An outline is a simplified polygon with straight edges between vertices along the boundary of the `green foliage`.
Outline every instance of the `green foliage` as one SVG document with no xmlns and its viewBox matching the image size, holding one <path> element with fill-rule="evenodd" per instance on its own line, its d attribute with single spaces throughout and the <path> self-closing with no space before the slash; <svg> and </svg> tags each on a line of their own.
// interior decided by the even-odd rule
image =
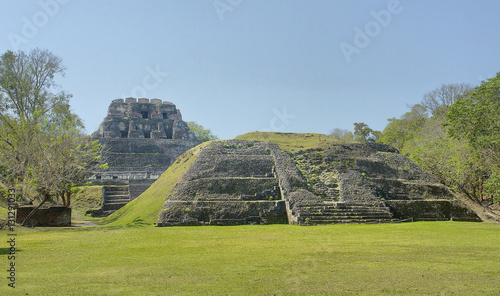
<svg viewBox="0 0 500 296">
<path fill-rule="evenodd" d="M 206 129 L 202 126 L 192 121 L 188 121 L 187 124 L 192 133 L 196 136 L 197 139 L 203 142 L 214 140 L 218 140 L 218 137 L 212 133 L 210 129 Z"/>
<path fill-rule="evenodd" d="M 350 143 L 355 142 L 354 136 L 352 132 L 348 130 L 336 128 L 331 131 L 330 136 L 334 139 L 340 142 Z"/>
<path fill-rule="evenodd" d="M 374 131 L 373 129 L 369 128 L 367 124 L 366 124 L 362 122 L 360 123 L 354 123 L 354 137 L 355 141 L 362 142 L 362 143 L 371 142 L 376 142 L 378 141 L 380 136 L 380 132 L 378 131 Z"/>
<path fill-rule="evenodd" d="M 482 167 L 480 179 L 481 183 L 485 180 L 485 190 L 498 201 L 498 172 L 500 169 L 500 71 L 496 76 L 486 81 L 484 81 L 464 98 L 458 101 L 450 107 L 450 111 L 446 114 L 448 131 L 449 135 L 453 138 L 468 143 L 471 152 L 475 158 L 475 162 Z"/>
<path fill-rule="evenodd" d="M 412 139 L 408 141 L 403 150 L 411 159 L 437 177 L 443 183 L 449 186 L 456 191 L 462 192 L 472 198 L 478 198 L 479 189 L 481 185 L 481 180 L 483 173 L 483 167 L 480 160 L 472 153 L 468 143 L 449 137 L 443 123 L 444 117 L 440 117 L 430 119 L 415 133 Z"/>
<path fill-rule="evenodd" d="M 22 189 L 24 198 L 33 200 L 40 195 L 42 204 L 49 199 L 56 201 L 60 197 L 64 206 L 70 206 L 71 188 L 76 185 L 82 185 L 93 167 L 99 164 L 101 159 L 99 142 L 93 141 L 88 137 L 83 135 L 83 124 L 79 117 L 70 111 L 69 100 L 71 96 L 63 92 L 54 94 L 55 76 L 65 74 L 61 59 L 46 50 L 35 49 L 29 53 L 8 51 L 0 57 L 0 176 L 5 184 Z"/>
<path fill-rule="evenodd" d="M 492 196 L 495 203 L 500 203 L 500 171 L 495 171 L 490 177 L 484 184 L 484 188 L 486 192 Z"/>
<path fill-rule="evenodd" d="M 380 139 L 380 142 L 394 146 L 404 154 L 436 176 L 444 184 L 476 201 L 481 201 L 485 194 L 498 198 L 496 173 L 500 168 L 500 72 L 496 77 L 484 82 L 473 90 L 466 84 L 444 85 L 440 88 L 426 94 L 421 105 L 414 105 L 410 112 L 406 113 L 399 119 L 391 118 Z M 433 116 L 429 117 L 428 110 Z"/>
<path fill-rule="evenodd" d="M 472 147 L 477 150 L 482 150 L 486 157 L 491 157 L 499 166 L 500 162 L 500 71 L 495 77 L 490 79 L 474 89 L 466 98 L 458 101 L 450 108 L 450 112 L 447 115 L 449 133 L 452 137 L 468 141 Z"/>
<path fill-rule="evenodd" d="M 389 124 L 385 128 L 381 136 L 380 137 L 379 142 L 390 145 L 396 148 L 401 151 L 404 149 L 406 143 L 411 140 L 423 125 L 427 122 L 428 118 L 425 107 L 417 104 L 411 107 L 411 111 L 404 114 L 400 119 L 392 118 L 388 120 Z"/>
</svg>

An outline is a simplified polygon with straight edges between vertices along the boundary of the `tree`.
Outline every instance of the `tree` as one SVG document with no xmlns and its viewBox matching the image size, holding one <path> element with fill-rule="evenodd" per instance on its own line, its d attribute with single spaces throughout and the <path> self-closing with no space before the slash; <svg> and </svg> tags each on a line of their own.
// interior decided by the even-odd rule
<svg viewBox="0 0 500 296">
<path fill-rule="evenodd" d="M 378 141 L 380 136 L 380 132 L 372 130 L 368 125 L 362 122 L 360 123 L 354 123 L 354 138 L 356 141 L 363 142 L 374 142 Z"/>
<path fill-rule="evenodd" d="M 500 203 L 500 171 L 496 170 L 484 184 L 484 187 L 485 191 L 493 197 L 493 202 Z"/>
<path fill-rule="evenodd" d="M 70 187 L 83 183 L 92 170 L 101 165 L 100 160 L 101 147 L 98 142 L 92 142 L 88 136 L 83 135 L 83 125 L 80 119 L 70 111 L 69 100 L 70 96 L 63 92 L 54 94 L 53 90 L 58 87 L 54 81 L 55 76 L 64 74 L 64 68 L 60 59 L 47 50 L 36 49 L 27 54 L 21 51 L 16 53 L 9 51 L 1 56 L 0 63 L 0 176 L 4 184 L 23 188 L 24 197 L 29 201 L 39 200 L 39 205 L 35 210 L 49 200 L 57 202 L 57 198 L 61 197 L 63 205 L 70 206 Z"/>
<path fill-rule="evenodd" d="M 202 126 L 196 123 L 197 122 L 189 121 L 191 122 L 187 122 L 188 126 L 191 131 L 196 137 L 197 139 L 202 141 L 203 142 L 214 140 L 218 140 L 218 137 L 212 133 L 210 129 L 206 129 Z"/>
<path fill-rule="evenodd" d="M 486 81 L 484 81 L 466 96 L 450 107 L 450 111 L 446 114 L 448 131 L 449 135 L 458 140 L 467 142 L 470 146 L 477 159 L 488 165 L 483 173 L 481 186 L 484 184 L 485 193 L 493 196 L 494 200 L 500 202 L 500 192 L 498 182 L 500 178 L 500 71 L 496 76 Z"/>
<path fill-rule="evenodd" d="M 444 184 L 477 202 L 482 202 L 485 194 L 498 195 L 500 186 L 496 186 L 497 174 L 500 170 L 498 165 L 498 150 L 495 145 L 500 142 L 498 135 L 500 120 L 500 107 L 499 103 L 500 84 L 493 79 L 472 90 L 469 85 L 461 84 L 444 85 L 440 88 L 426 94 L 421 105 L 415 105 L 399 119 L 390 119 L 380 141 L 386 144 L 393 145 L 410 158 L 433 174 Z"/>
<path fill-rule="evenodd" d="M 425 94 L 421 103 L 421 105 L 427 108 L 427 110 L 433 114 L 437 113 L 439 114 L 443 114 L 447 112 L 449 107 L 453 105 L 457 101 L 466 96 L 473 89 L 469 84 L 461 83 L 459 84 L 444 84 L 439 88 Z"/>
<path fill-rule="evenodd" d="M 481 191 L 485 167 L 483 162 L 472 152 L 467 142 L 458 140 L 451 137 L 447 134 L 447 129 L 443 124 L 445 120 L 445 116 L 435 116 L 429 120 L 417 130 L 412 139 L 407 142 L 404 148 L 405 152 L 411 159 L 438 178 L 440 182 L 448 186 L 454 190 L 468 196 L 471 200 L 478 201 L 482 198 Z"/>
<path fill-rule="evenodd" d="M 411 107 L 411 111 L 404 114 L 400 119 L 394 118 L 389 119 L 389 124 L 385 128 L 380 137 L 379 142 L 390 145 L 396 148 L 404 154 L 405 154 L 404 149 L 407 142 L 411 140 L 422 126 L 428 121 L 427 108 L 422 105 L 416 104 Z"/>
<path fill-rule="evenodd" d="M 346 129 L 342 129 L 336 128 L 331 131 L 330 136 L 336 140 L 347 143 L 354 142 L 354 136 L 352 132 Z"/>
<path fill-rule="evenodd" d="M 447 117 L 449 129 L 449 133 L 452 137 L 468 141 L 474 149 L 482 152 L 484 156 L 489 158 L 498 165 L 500 164 L 500 71 L 495 77 L 483 82 L 470 93 L 470 95 L 458 101 L 451 107 Z"/>
</svg>

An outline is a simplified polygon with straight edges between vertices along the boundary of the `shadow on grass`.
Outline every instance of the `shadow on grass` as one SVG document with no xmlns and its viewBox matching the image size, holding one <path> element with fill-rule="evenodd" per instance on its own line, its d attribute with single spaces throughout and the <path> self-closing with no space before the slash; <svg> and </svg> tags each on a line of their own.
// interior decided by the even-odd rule
<svg viewBox="0 0 500 296">
<path fill-rule="evenodd" d="M 9 255 L 10 251 L 10 248 L 0 248 L 0 255 Z M 21 250 L 16 248 L 15 252 L 17 253 L 22 251 Z"/>
</svg>

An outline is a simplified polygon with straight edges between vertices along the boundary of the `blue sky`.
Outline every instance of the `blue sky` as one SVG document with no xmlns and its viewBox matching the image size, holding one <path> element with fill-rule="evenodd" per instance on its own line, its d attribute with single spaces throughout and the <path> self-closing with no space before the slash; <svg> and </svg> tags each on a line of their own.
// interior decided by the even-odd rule
<svg viewBox="0 0 500 296">
<path fill-rule="evenodd" d="M 116 98 L 135 97 L 158 98 L 173 102 L 182 112 L 184 120 L 197 122 L 210 129 L 221 138 L 232 138 L 244 133 L 259 130 L 329 133 L 334 127 L 352 130 L 354 122 L 364 122 L 374 129 L 383 130 L 388 118 L 401 116 L 413 104 L 420 102 L 424 94 L 444 84 L 465 82 L 476 85 L 500 71 L 500 1 L 490 0 L 465 1 L 395 0 L 368 1 L 252 0 L 88 1 L 68 0 L 13 1 L 0 0 L 0 52 L 17 49 L 28 51 L 36 47 L 45 48 L 62 58 L 67 69 L 65 77 L 58 80 L 63 89 L 73 95 L 71 102 L 73 111 L 83 119 L 89 133 L 94 131 L 106 114 L 109 103 Z"/>
</svg>

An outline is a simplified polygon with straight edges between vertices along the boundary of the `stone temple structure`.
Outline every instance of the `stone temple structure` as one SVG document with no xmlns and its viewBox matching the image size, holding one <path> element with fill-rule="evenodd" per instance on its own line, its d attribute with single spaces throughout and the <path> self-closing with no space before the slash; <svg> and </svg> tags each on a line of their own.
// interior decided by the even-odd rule
<svg viewBox="0 0 500 296">
<path fill-rule="evenodd" d="M 405 220 L 436 221 L 442 220 L 481 221 L 479 217 L 433 176 L 390 146 L 372 143 L 362 144 L 339 143 L 289 154 L 281 150 L 276 144 L 269 142 L 228 140 L 211 142 L 199 146 L 195 162 L 166 198 L 164 206 L 158 217 L 157 226 L 263 224 L 286 223 L 302 225 L 310 225 L 344 223 L 369 223 L 400 222 Z"/>
<path fill-rule="evenodd" d="M 99 140 L 101 144 L 105 146 L 105 161 L 109 164 L 109 169 L 103 172 L 98 172 L 89 179 L 95 184 L 108 185 L 103 188 L 104 203 L 102 209 L 94 214 L 107 215 L 121 207 L 141 194 L 184 152 L 200 143 L 190 130 L 186 122 L 182 120 L 181 112 L 173 103 L 156 99 L 144 99 L 129 98 L 112 100 L 106 116 L 92 137 Z M 122 185 L 120 188 L 115 185 Z"/>
<path fill-rule="evenodd" d="M 114 100 L 109 107 L 107 116 L 93 135 L 96 138 L 106 138 L 163 139 L 196 140 L 196 138 L 190 131 L 186 123 L 182 119 L 181 111 L 172 103 L 156 99 L 142 99 L 128 98 Z"/>
</svg>

